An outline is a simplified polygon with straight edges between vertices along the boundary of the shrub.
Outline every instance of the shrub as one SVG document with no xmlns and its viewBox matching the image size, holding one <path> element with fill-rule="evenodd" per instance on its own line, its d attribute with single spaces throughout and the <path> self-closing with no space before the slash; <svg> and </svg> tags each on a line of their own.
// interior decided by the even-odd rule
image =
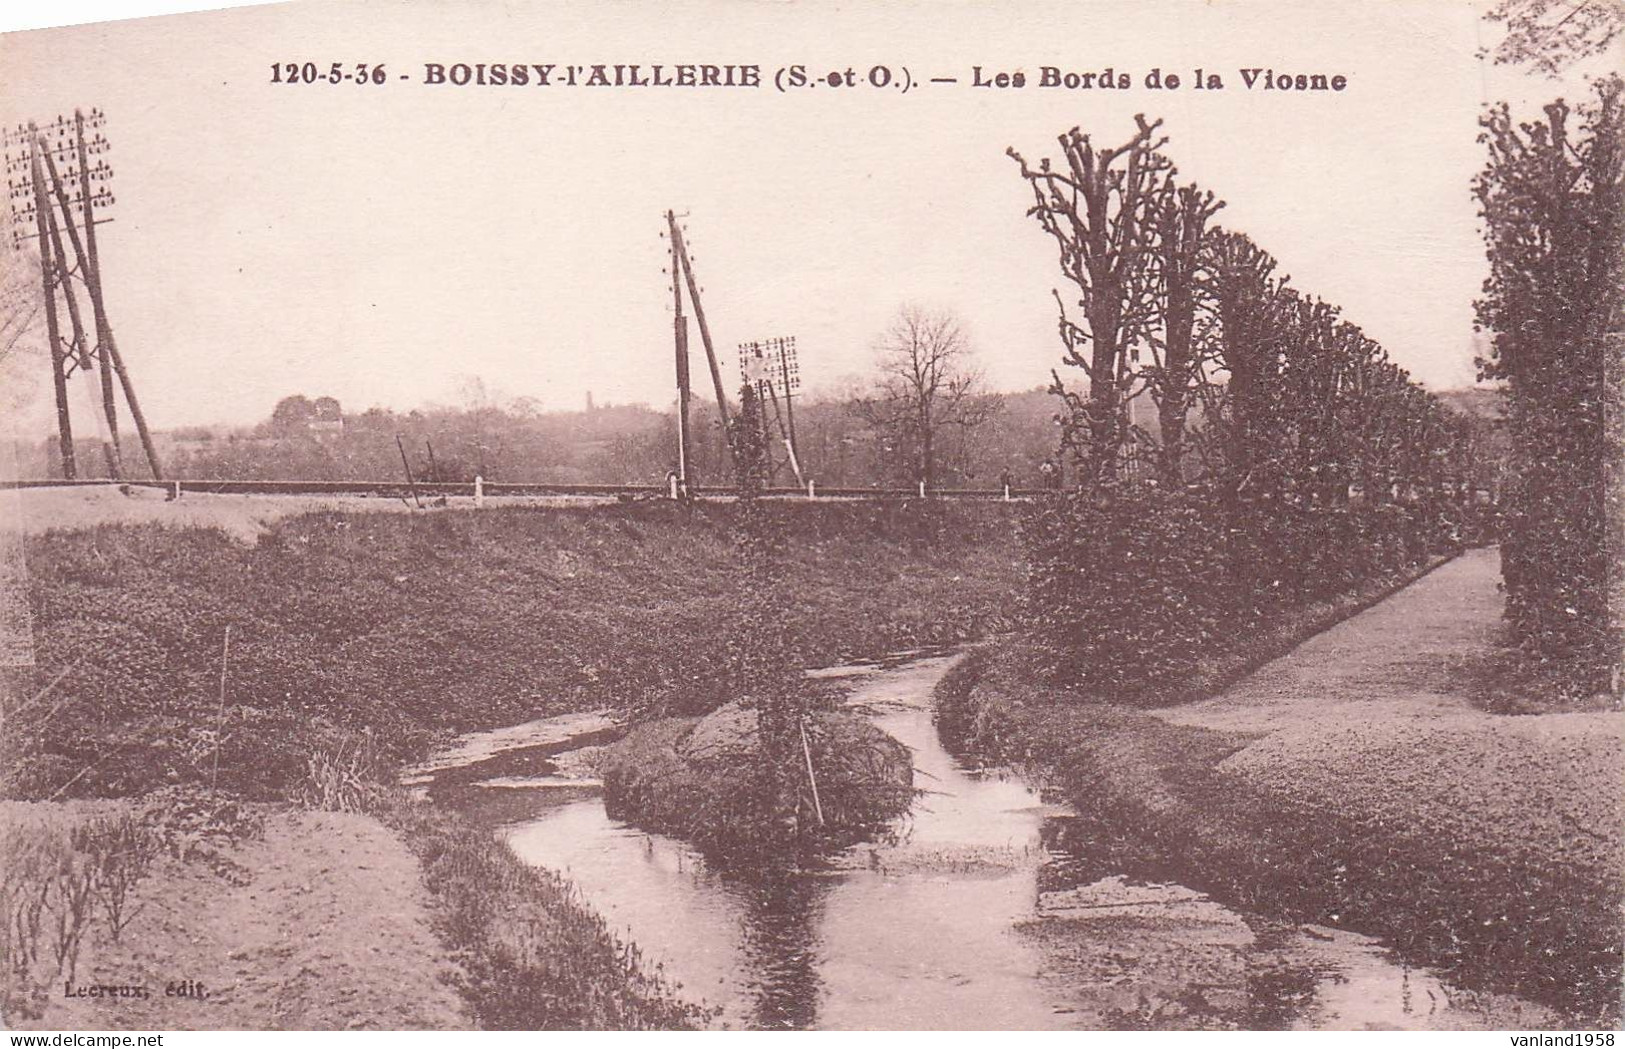
<svg viewBox="0 0 1625 1049">
<path fill-rule="evenodd" d="M 1102 693 L 1132 698 L 1189 672 L 1219 628 L 1226 584 L 1223 535 L 1212 509 L 1191 495 L 1148 490 L 1128 495 L 1073 495 L 1045 502 L 1026 521 L 1023 534 L 1028 548 L 1029 576 L 1022 614 L 1036 642 L 1037 669 L 1047 677 Z"/>
<path fill-rule="evenodd" d="M 1092 495 L 1073 494 L 1048 501 L 1031 512 L 1022 526 L 1030 570 L 1021 608 L 1030 643 L 1024 650 L 1034 670 L 1046 680 L 1114 701 L 1144 703 L 1174 698 L 1199 665 L 1249 641 L 1275 622 L 1310 603 L 1331 601 L 1424 561 L 1433 550 L 1450 545 L 1449 534 L 1411 507 L 1392 503 L 1306 507 L 1283 499 L 1221 502 L 1204 489 L 1193 487 L 1174 492 L 1143 488 Z"/>
<path fill-rule="evenodd" d="M 769 867 L 815 856 L 879 834 L 888 822 L 906 812 L 914 799 L 912 757 L 908 749 L 865 719 L 841 712 L 818 712 L 805 723 L 805 752 L 798 737 L 786 776 L 775 777 L 759 744 L 758 711 L 729 705 L 703 719 L 670 718 L 638 725 L 604 755 L 605 806 L 611 817 L 687 839 L 708 856 L 734 867 Z M 787 780 L 789 801 L 775 802 Z M 812 764 L 814 778 L 808 778 L 805 762 Z"/>
<path fill-rule="evenodd" d="M 294 790 L 294 801 L 311 808 L 333 811 L 365 812 L 374 808 L 380 796 L 382 783 L 386 781 L 387 771 L 370 730 L 313 747 L 306 757 L 306 775 Z"/>
</svg>

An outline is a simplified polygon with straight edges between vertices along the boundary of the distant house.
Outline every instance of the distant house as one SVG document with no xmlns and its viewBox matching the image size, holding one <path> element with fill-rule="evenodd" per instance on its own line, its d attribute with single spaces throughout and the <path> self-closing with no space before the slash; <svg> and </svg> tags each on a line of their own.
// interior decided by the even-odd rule
<svg viewBox="0 0 1625 1049">
<path fill-rule="evenodd" d="M 315 432 L 342 433 L 344 428 L 344 420 L 340 402 L 332 397 L 324 396 L 315 399 L 311 404 L 311 413 L 307 421 L 308 430 Z"/>
</svg>

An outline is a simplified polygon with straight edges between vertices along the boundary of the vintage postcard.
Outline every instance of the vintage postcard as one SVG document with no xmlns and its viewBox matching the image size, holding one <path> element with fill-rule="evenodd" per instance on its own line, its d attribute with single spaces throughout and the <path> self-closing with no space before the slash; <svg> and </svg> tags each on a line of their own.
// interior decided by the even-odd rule
<svg viewBox="0 0 1625 1049">
<path fill-rule="evenodd" d="M 306 0 L 14 31 L 0 35 L 0 427 L 0 1016 L 11 1031 L 644 1030 L 1484 1030 L 1527 1046 L 1610 1046 L 1621 1021 L 1625 728 L 1620 657 L 1625 595 L 1625 103 L 1617 0 L 1020 0 L 1013 2 Z"/>
</svg>

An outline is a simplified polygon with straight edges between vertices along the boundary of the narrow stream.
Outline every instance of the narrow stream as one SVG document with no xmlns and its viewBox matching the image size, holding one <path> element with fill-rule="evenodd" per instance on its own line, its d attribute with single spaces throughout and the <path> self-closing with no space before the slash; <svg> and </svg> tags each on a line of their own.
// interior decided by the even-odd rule
<svg viewBox="0 0 1625 1049">
<path fill-rule="evenodd" d="M 943 748 L 931 719 L 931 689 L 955 657 L 934 656 L 894 665 L 857 665 L 814 672 L 852 680 L 847 703 L 914 750 L 918 786 L 926 790 L 890 841 L 849 848 L 825 870 L 766 879 L 715 871 L 682 842 L 611 820 L 605 814 L 592 759 L 608 735 L 603 719 L 579 715 L 472 738 L 417 777 L 433 797 L 493 823 L 522 860 L 566 873 L 596 909 L 693 997 L 719 1009 L 718 1026 L 748 1028 L 903 1029 L 1296 1028 L 1517 1028 L 1550 1022 L 1546 1010 L 1518 999 L 1466 991 L 1393 959 L 1379 942 L 1347 931 L 1279 923 L 1234 911 L 1180 884 L 1137 881 L 1091 862 L 1087 842 L 1076 842 L 1072 815 L 1012 774 L 966 769 Z"/>
</svg>

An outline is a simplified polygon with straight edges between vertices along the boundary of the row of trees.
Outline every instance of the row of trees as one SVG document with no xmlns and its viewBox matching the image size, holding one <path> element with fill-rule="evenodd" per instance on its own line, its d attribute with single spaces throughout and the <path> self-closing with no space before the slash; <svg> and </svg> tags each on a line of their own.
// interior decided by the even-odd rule
<svg viewBox="0 0 1625 1049">
<path fill-rule="evenodd" d="M 1542 121 L 1516 122 L 1505 104 L 1491 109 L 1481 122 L 1489 160 L 1473 186 L 1480 204 L 1491 274 L 1477 308 L 1481 327 L 1492 334 L 1491 349 L 1479 362 L 1483 376 L 1505 380 L 1509 399 L 1510 479 L 1503 498 L 1502 557 L 1509 620 L 1520 643 L 1535 657 L 1562 665 L 1581 689 L 1619 688 L 1625 554 L 1625 506 L 1625 405 L 1625 189 L 1622 185 L 1625 133 L 1622 81 L 1617 75 L 1597 83 L 1593 99 L 1574 110 L 1561 100 L 1545 107 Z"/>
<path fill-rule="evenodd" d="M 401 462 L 394 435 L 401 434 L 418 477 L 467 482 L 477 473 L 489 480 L 573 483 L 660 483 L 676 459 L 675 414 L 642 405 L 606 405 L 583 411 L 541 411 L 529 400 L 490 396 L 482 402 L 401 412 L 380 408 L 344 414 L 332 398 L 291 395 L 261 424 L 239 428 L 193 427 L 158 433 L 165 461 L 177 476 L 194 479 L 377 480 L 401 476 Z M 912 391 L 893 400 L 879 381 L 797 399 L 794 407 L 798 457 L 812 476 L 824 487 L 911 487 L 924 476 L 933 487 L 995 487 L 1007 469 L 1017 486 L 1038 486 L 1041 463 L 1056 452 L 1055 406 L 1042 389 L 1003 395 L 963 389 L 961 378 L 926 397 L 923 413 Z M 696 399 L 691 408 L 693 471 L 702 484 L 729 484 L 733 478 L 713 404 Z M 769 452 L 769 483 L 793 483 L 774 425 Z M 20 465 L 30 475 L 51 475 L 55 438 L 35 445 L 35 460 Z M 95 466 L 97 450 L 88 444 L 80 463 Z"/>
<path fill-rule="evenodd" d="M 1104 148 L 1076 128 L 1060 137 L 1061 160 L 1033 163 L 1011 150 L 1035 198 L 1029 213 L 1055 243 L 1068 294 L 1057 294 L 1064 367 L 1080 372 L 1081 381 L 1053 373 L 1053 391 L 1064 403 L 1063 441 L 1077 478 L 1073 494 L 1040 514 L 1029 530 L 1033 568 L 1028 606 L 1048 671 L 1116 690 L 1150 688 L 1189 669 L 1210 645 L 1290 606 L 1344 592 L 1422 556 L 1474 526 L 1476 429 L 1417 385 L 1333 305 L 1295 289 L 1272 257 L 1244 234 L 1215 224 L 1223 203 L 1194 183 L 1180 184 L 1157 123 L 1141 117 L 1127 141 Z M 1148 397 L 1157 407 L 1153 426 L 1137 425 L 1132 403 Z"/>
</svg>

